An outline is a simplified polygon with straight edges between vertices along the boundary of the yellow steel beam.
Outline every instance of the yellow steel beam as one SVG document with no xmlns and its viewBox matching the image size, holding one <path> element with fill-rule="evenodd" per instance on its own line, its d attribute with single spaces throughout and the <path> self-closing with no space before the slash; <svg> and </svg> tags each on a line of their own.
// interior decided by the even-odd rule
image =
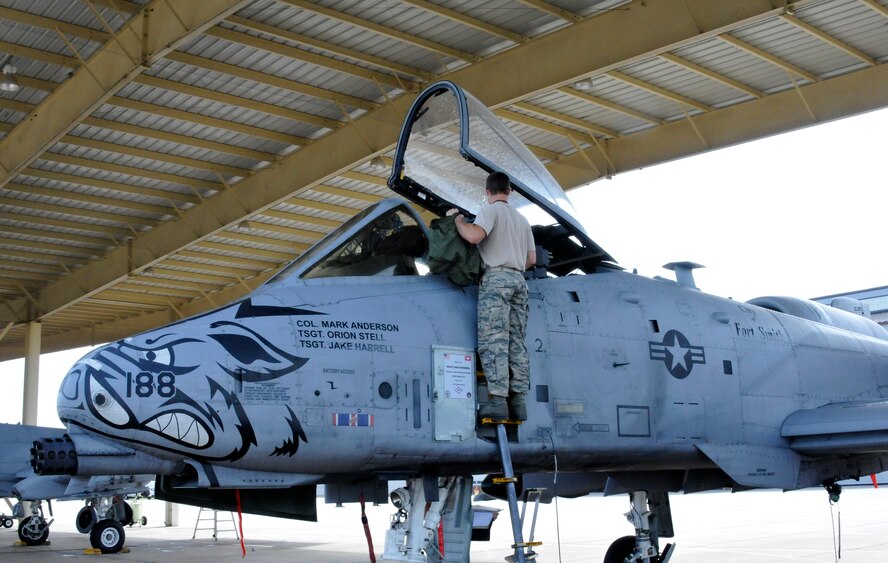
<svg viewBox="0 0 888 563">
<path fill-rule="evenodd" d="M 256 31 L 288 41 L 299 43 L 324 51 L 332 53 L 393 72 L 426 80 L 433 79 L 433 74 L 369 54 L 284 29 L 237 16 L 231 16 L 226 20 L 230 23 Z M 310 60 L 305 62 L 314 62 Z"/>
<path fill-rule="evenodd" d="M 323 237 L 324 233 L 299 228 L 266 223 L 256 220 L 249 220 L 250 230 L 263 231 L 284 234 L 290 236 L 296 236 L 316 241 Z"/>
<path fill-rule="evenodd" d="M 55 264 L 46 264 L 24 261 L 19 261 L 7 259 L 0 259 L 0 268 L 7 269 L 11 269 L 17 271 L 33 271 L 46 273 L 54 276 L 64 274 L 64 270 L 59 266 Z"/>
<path fill-rule="evenodd" d="M 573 23 L 579 23 L 583 18 L 567 10 L 561 8 L 543 0 L 517 0 L 522 3 L 566 21 Z"/>
<path fill-rule="evenodd" d="M 230 266 L 223 266 L 193 261 L 168 258 L 162 264 L 165 266 L 171 266 L 175 268 L 186 269 L 192 269 L 219 274 L 229 277 L 251 277 L 257 274 L 257 269 L 247 269 Z M 181 252 L 176 256 L 182 256 Z"/>
<path fill-rule="evenodd" d="M 309 144 L 313 141 L 306 138 L 282 133 L 257 127 L 202 115 L 150 103 L 115 96 L 107 100 L 109 104 L 151 114 L 164 116 L 183 121 L 240 133 L 252 136 L 300 146 Z"/>
<path fill-rule="evenodd" d="M 107 238 L 104 239 L 50 230 L 4 224 L 0 223 L 0 232 L 15 234 L 26 235 L 43 238 L 105 247 L 111 243 Z M 0 213 L 0 222 L 10 216 L 16 221 L 25 222 L 29 225 L 40 225 L 37 222 L 31 221 L 29 217 L 15 216 L 11 214 Z"/>
<path fill-rule="evenodd" d="M 299 60 L 354 76 L 400 88 L 401 84 L 396 77 L 364 67 L 310 52 L 234 30 L 217 27 L 207 31 L 209 35 L 269 52 L 279 54 L 292 59 Z M 303 93 L 314 92 L 308 95 L 335 100 L 345 104 L 363 108 L 369 103 L 365 100 L 319 88 L 313 89 L 307 85 L 302 85 Z M 281 79 L 287 89 L 294 90 L 301 85 Z M 258 73 L 262 76 L 269 76 Z"/>
<path fill-rule="evenodd" d="M 29 215 L 18 213 L 0 212 L 0 220 L 21 222 L 25 221 L 32 225 L 37 226 L 41 225 L 52 226 L 85 232 L 92 232 L 97 234 L 92 236 L 102 244 L 109 242 L 109 240 L 126 238 L 132 236 L 132 232 L 128 230 L 70 220 L 52 218 L 43 216 Z"/>
<path fill-rule="evenodd" d="M 76 191 L 71 191 L 14 183 L 8 183 L 5 189 L 15 192 L 38 195 L 75 202 L 92 204 L 131 210 L 163 216 L 174 213 L 172 207 L 154 205 L 135 201 L 81 193 Z"/>
<path fill-rule="evenodd" d="M 556 120 L 579 128 L 592 134 L 614 138 L 620 135 L 618 132 L 600 125 L 570 116 L 544 108 L 537 105 L 525 102 L 519 102 L 512 105 L 520 109 Z"/>
<path fill-rule="evenodd" d="M 409 4 L 430 12 L 492 35 L 494 35 L 513 42 L 517 44 L 522 44 L 529 40 L 530 38 L 503 28 L 467 15 L 452 9 L 424 0 L 401 0 L 401 2 Z"/>
<path fill-rule="evenodd" d="M 94 257 L 102 254 L 103 250 L 99 249 L 87 248 L 77 246 L 60 244 L 9 237 L 4 236 L 0 236 L 0 244 L 11 246 L 17 248 L 32 249 L 36 250 L 56 252 L 74 255 L 84 257 Z M 50 254 L 45 257 L 50 260 L 55 257 L 55 254 Z"/>
<path fill-rule="evenodd" d="M 617 67 L 630 60 L 641 60 L 779 15 L 769 0 L 734 0 L 729 3 L 715 3 L 708 0 L 650 0 L 626 5 L 625 9 L 610 11 L 556 31 L 481 62 L 444 75 L 476 95 L 482 103 L 497 108 Z M 125 248 L 115 250 L 46 288 L 39 296 L 39 318 L 72 305 L 126 278 L 131 272 L 159 262 L 164 256 L 194 245 L 212 247 L 204 240 L 238 224 L 245 217 L 268 209 L 391 148 L 399 133 L 402 119 L 413 100 L 406 95 L 393 100 L 390 107 L 378 108 L 336 131 L 280 160 L 276 165 L 251 176 L 183 214 L 183 218 L 171 221 L 137 237 Z M 0 327 L 4 320 L 33 320 L 25 313 L 14 314 L 0 308 Z M 205 310 L 212 305 L 202 299 L 183 311 Z M 574 52 L 584 53 L 583 57 L 564 57 L 564 46 L 569 44 Z M 229 295 L 243 295 L 245 289 L 238 284 Z M 20 299 L 11 302 L 13 312 L 21 310 Z M 627 34 L 626 29 L 646 29 L 647 33 Z M 247 256 L 255 252 L 251 248 L 238 251 Z M 612 144 L 627 137 L 610 140 Z M 563 169 L 571 166 L 559 163 Z"/>
<path fill-rule="evenodd" d="M 128 280 L 115 286 L 114 290 L 137 293 L 146 292 L 155 295 L 160 295 L 182 299 L 194 299 L 201 294 L 193 290 L 187 290 L 164 287 L 153 284 L 147 284 L 144 280 L 149 278 L 136 279 L 133 277 Z"/>
<path fill-rule="evenodd" d="M 192 158 L 184 157 L 173 154 L 149 150 L 131 146 L 70 135 L 65 135 L 60 142 L 76 146 L 85 147 L 112 153 L 126 155 L 155 161 L 184 166 L 200 170 L 214 171 L 232 176 L 246 177 L 252 174 L 252 170 Z"/>
<path fill-rule="evenodd" d="M 560 92 L 572 96 L 590 103 L 592 103 L 619 113 L 633 117 L 637 119 L 657 125 L 661 125 L 666 121 L 655 117 L 600 97 L 596 96 L 571 88 L 564 87 L 557 90 Z"/>
<path fill-rule="evenodd" d="M 192 250 L 183 250 L 176 254 L 177 257 L 190 258 L 198 260 L 205 260 L 241 266 L 252 271 L 257 271 L 261 272 L 276 268 L 280 261 L 272 261 L 274 262 L 260 260 L 258 256 L 255 258 L 244 258 Z"/>
<path fill-rule="evenodd" d="M 197 203 L 201 200 L 195 196 L 190 194 L 115 182 L 100 179 L 33 168 L 28 168 L 22 172 L 22 175 L 68 183 L 100 188 L 115 192 L 144 196 L 174 202 Z"/>
<path fill-rule="evenodd" d="M 497 109 L 494 114 L 504 119 L 513 121 L 520 123 L 567 138 L 573 137 L 575 139 L 590 144 L 594 143 L 593 136 L 587 133 L 571 129 L 513 111 L 505 109 Z"/>
<path fill-rule="evenodd" d="M 816 117 L 815 122 L 794 89 L 712 111 L 695 117 L 695 123 L 709 143 L 709 149 L 702 148 L 696 133 L 686 120 L 680 120 L 663 126 L 613 140 L 608 143 L 608 154 L 615 167 L 614 172 L 619 173 L 736 144 L 857 114 L 888 106 L 888 64 L 878 66 L 798 87 Z M 549 165 L 549 169 L 562 186 L 573 188 L 598 179 L 598 175 L 581 165 L 585 157 L 603 166 L 603 160 L 594 148 L 585 150 L 585 156 L 571 155 Z"/>
<path fill-rule="evenodd" d="M 671 53 L 664 53 L 659 56 L 665 60 L 708 78 L 745 93 L 754 98 L 761 98 L 764 93 L 754 88 L 697 64 L 677 56 Z"/>
<path fill-rule="evenodd" d="M 888 7 L 885 6 L 879 3 L 878 0 L 861 0 L 864 4 L 868 6 L 872 9 L 881 14 L 888 19 Z"/>
<path fill-rule="evenodd" d="M 40 253 L 9 248 L 5 248 L 1 250 L 6 258 L 22 258 L 28 260 L 37 260 L 47 262 L 54 264 L 63 264 L 72 266 L 82 264 L 84 259 L 67 256 L 61 256 L 54 254 Z"/>
<path fill-rule="evenodd" d="M 734 37 L 728 34 L 718 36 L 719 39 L 772 64 L 800 77 L 804 78 L 810 82 L 818 82 L 817 76 L 772 54 Z"/>
<path fill-rule="evenodd" d="M 167 56 L 168 59 L 221 73 L 244 78 L 263 84 L 267 84 L 316 97 L 328 99 L 341 98 L 348 99 L 351 105 L 374 106 L 375 104 L 348 95 L 337 95 L 329 91 L 302 85 L 291 80 L 203 57 L 182 53 L 173 53 Z M 271 104 L 216 92 L 214 98 L 232 105 L 245 107 L 273 115 L 328 129 L 335 129 L 343 125 L 342 121 L 304 112 L 289 109 Z M 191 87 L 192 94 L 210 99 L 210 90 Z M 184 90 L 184 85 L 176 89 Z M 168 84 L 164 87 L 174 88 Z"/>
<path fill-rule="evenodd" d="M 0 51 L 16 57 L 24 58 L 39 61 L 70 68 L 77 68 L 79 65 L 78 59 L 74 58 L 13 43 L 0 41 Z"/>
<path fill-rule="evenodd" d="M 199 189 L 217 191 L 223 189 L 221 184 L 179 175 L 157 172 L 143 168 L 115 164 L 107 162 L 60 154 L 47 152 L 40 155 L 40 160 L 60 163 L 94 169 L 120 173 L 126 175 L 152 179 Z"/>
<path fill-rule="evenodd" d="M 787 22 L 826 43 L 862 61 L 871 66 L 875 66 L 877 62 L 873 57 L 825 32 L 790 14 L 785 13 L 781 15 L 781 19 Z"/>
<path fill-rule="evenodd" d="M 277 155 L 226 144 L 167 132 L 89 116 L 83 119 L 82 124 L 131 134 L 143 137 L 153 138 L 228 154 L 270 162 L 277 160 Z M 290 144 L 308 144 L 309 140 L 298 137 L 294 137 L 250 126 L 189 113 L 142 102 L 128 100 L 124 98 L 114 97 L 108 101 L 114 106 L 116 101 L 120 106 L 158 115 L 165 115 L 208 126 L 231 130 L 249 135 L 269 138 Z M 59 85 L 51 82 L 41 81 L 21 76 L 16 78 L 23 85 L 51 92 Z M 37 106 L 16 101 L 0 99 L 0 107 L 26 113 L 33 111 Z M 0 130 L 12 129 L 8 124 L 0 124 Z M 136 77 L 140 79 L 148 77 Z"/>
<path fill-rule="evenodd" d="M 155 0 L 143 11 L 131 17 L 118 32 L 116 38 L 100 47 L 72 77 L 64 82 L 49 96 L 45 98 L 31 115 L 0 141 L 0 188 L 29 165 L 85 117 L 151 64 L 182 44 L 247 4 L 250 0 L 205 0 L 198 2 L 183 0 Z"/>
<path fill-rule="evenodd" d="M 701 102 L 644 81 L 631 76 L 619 71 L 614 70 L 606 73 L 609 76 L 638 88 L 660 96 L 675 102 L 683 107 L 685 106 L 697 109 L 703 112 L 711 111 L 712 108 Z"/>
<path fill-rule="evenodd" d="M 244 157 L 260 161 L 273 162 L 279 159 L 277 155 L 227 144 L 140 126 L 132 125 L 111 120 L 89 117 L 82 121 L 82 124 L 131 134 L 141 137 L 156 139 L 188 146 L 210 150 L 219 153 Z"/>
<path fill-rule="evenodd" d="M 242 107 L 320 127 L 334 129 L 342 125 L 342 122 L 336 120 L 296 111 L 283 107 L 211 90 L 182 83 L 145 75 L 138 77 L 139 83 L 166 90 L 178 92 L 238 107 Z M 211 66 L 212 70 L 234 76 L 238 76 L 256 81 L 260 76 L 267 76 L 274 80 L 295 84 L 294 82 L 226 63 L 220 63 L 211 59 L 204 59 Z M 187 54 L 188 59 L 200 59 L 202 58 Z M 207 68 L 195 61 L 190 64 Z M 375 104 L 366 103 L 371 106 Z"/>
<path fill-rule="evenodd" d="M 356 214 L 360 210 L 344 206 L 316 201 L 297 197 L 293 197 L 284 202 L 295 206 L 296 205 L 308 208 L 321 210 L 339 214 L 350 217 Z"/>
<path fill-rule="evenodd" d="M 375 203 L 384 198 L 374 194 L 324 185 L 317 185 L 312 188 L 312 191 L 319 193 L 333 195 L 353 199 L 370 203 Z"/>
<path fill-rule="evenodd" d="M 264 216 L 286 220 L 311 224 L 330 229 L 335 229 L 341 225 L 341 221 L 337 221 L 329 219 L 287 211 L 272 209 L 267 209 L 260 212 Z"/>
<path fill-rule="evenodd" d="M 108 33 L 77 25 L 5 7 L 0 7 L 0 19 L 4 19 L 21 23 L 31 26 L 51 30 L 57 30 L 65 34 L 96 42 L 103 43 L 109 40 L 110 36 Z"/>
<path fill-rule="evenodd" d="M 93 4 L 111 9 L 117 12 L 128 14 L 136 14 L 145 7 L 142 5 L 125 0 L 91 0 Z"/>
<path fill-rule="evenodd" d="M 443 55 L 470 62 L 476 62 L 482 60 L 478 56 L 406 33 L 399 30 L 368 21 L 337 10 L 317 5 L 305 0 L 281 0 L 282 2 L 304 10 L 320 14 L 330 19 L 341 21 L 357 27 L 368 29 L 378 34 Z"/>
<path fill-rule="evenodd" d="M 202 240 L 197 242 L 195 248 L 199 247 L 229 252 L 238 253 L 249 255 L 255 258 L 264 257 L 279 264 L 288 262 L 295 258 L 298 252 L 282 252 L 274 251 L 258 248 L 252 248 L 238 245 L 214 241 Z"/>
<path fill-rule="evenodd" d="M 385 178 L 365 173 L 357 172 L 349 170 L 342 173 L 338 176 L 359 181 L 378 186 L 387 186 L 387 178 Z"/>
<path fill-rule="evenodd" d="M 13 207 L 53 213 L 58 213 L 68 217 L 74 217 L 78 216 L 85 217 L 123 224 L 127 224 L 137 228 L 144 226 L 154 226 L 158 221 L 127 215 L 115 214 L 68 206 L 59 205 L 5 197 L 0 197 L 0 204 Z M 82 228 L 87 229 L 88 225 L 84 223 Z"/>
<path fill-rule="evenodd" d="M 308 244 L 279 239 L 271 237 L 239 232 L 225 231 L 216 235 L 217 237 L 255 244 L 259 244 L 281 248 L 294 251 L 296 253 L 300 253 L 308 248 Z"/>
</svg>

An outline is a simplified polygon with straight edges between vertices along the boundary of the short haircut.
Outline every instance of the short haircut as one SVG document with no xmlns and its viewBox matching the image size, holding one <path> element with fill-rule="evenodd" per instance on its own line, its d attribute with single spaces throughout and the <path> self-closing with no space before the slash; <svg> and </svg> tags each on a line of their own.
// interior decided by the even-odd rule
<svg viewBox="0 0 888 563">
<path fill-rule="evenodd" d="M 511 192 L 510 179 L 506 173 L 497 171 L 499 172 L 494 172 L 489 175 L 486 180 L 486 189 L 492 194 L 507 194 Z"/>
</svg>

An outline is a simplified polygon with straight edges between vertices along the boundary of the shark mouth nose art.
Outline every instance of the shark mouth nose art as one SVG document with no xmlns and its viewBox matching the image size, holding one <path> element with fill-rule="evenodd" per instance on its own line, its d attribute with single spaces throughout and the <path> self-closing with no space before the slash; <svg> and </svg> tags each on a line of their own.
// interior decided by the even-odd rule
<svg viewBox="0 0 888 563">
<path fill-rule="evenodd" d="M 174 412 L 161 414 L 150 419 L 144 423 L 145 427 L 184 445 L 199 448 L 207 446 L 210 440 L 210 434 L 203 424 L 192 416 L 184 412 Z"/>
</svg>

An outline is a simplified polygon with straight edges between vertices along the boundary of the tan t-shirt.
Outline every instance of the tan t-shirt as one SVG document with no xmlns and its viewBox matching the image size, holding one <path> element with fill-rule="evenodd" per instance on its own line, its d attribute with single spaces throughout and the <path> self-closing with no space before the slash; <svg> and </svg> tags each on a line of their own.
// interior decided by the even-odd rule
<svg viewBox="0 0 888 563">
<path fill-rule="evenodd" d="M 527 219 L 506 202 L 502 201 L 496 201 L 481 209 L 476 216 L 474 223 L 485 231 L 487 235 L 478 245 L 479 251 L 484 264 L 488 267 L 508 267 L 524 272 L 528 253 L 535 249 L 535 245 L 531 228 Z"/>
</svg>

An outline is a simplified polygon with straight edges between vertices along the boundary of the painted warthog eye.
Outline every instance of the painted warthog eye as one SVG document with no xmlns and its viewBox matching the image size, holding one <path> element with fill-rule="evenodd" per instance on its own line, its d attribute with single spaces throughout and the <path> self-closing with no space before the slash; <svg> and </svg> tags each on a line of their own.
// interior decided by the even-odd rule
<svg viewBox="0 0 888 563">
<path fill-rule="evenodd" d="M 89 390 L 89 398 L 96 414 L 98 416 L 108 423 L 118 427 L 127 425 L 131 421 L 131 416 L 128 410 L 122 405 L 113 392 L 105 387 L 96 377 L 90 376 L 88 382 Z"/>
</svg>

